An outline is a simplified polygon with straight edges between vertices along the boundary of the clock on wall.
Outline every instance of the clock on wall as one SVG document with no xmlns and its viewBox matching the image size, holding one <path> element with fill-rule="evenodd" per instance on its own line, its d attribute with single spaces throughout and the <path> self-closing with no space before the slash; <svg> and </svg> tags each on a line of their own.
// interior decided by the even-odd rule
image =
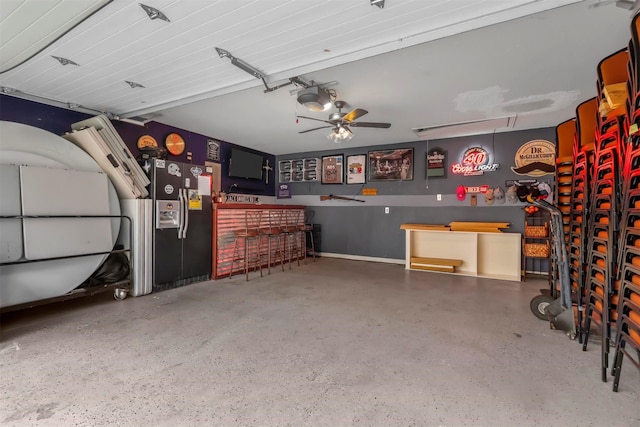
<svg viewBox="0 0 640 427">
<path fill-rule="evenodd" d="M 173 155 L 177 156 L 183 153 L 186 145 L 183 137 L 176 133 L 170 133 L 165 140 L 165 145 L 169 153 Z"/>
<path fill-rule="evenodd" d="M 138 139 L 137 144 L 137 148 L 140 149 L 148 147 L 158 147 L 158 144 L 154 137 L 150 135 L 143 135 Z"/>
</svg>

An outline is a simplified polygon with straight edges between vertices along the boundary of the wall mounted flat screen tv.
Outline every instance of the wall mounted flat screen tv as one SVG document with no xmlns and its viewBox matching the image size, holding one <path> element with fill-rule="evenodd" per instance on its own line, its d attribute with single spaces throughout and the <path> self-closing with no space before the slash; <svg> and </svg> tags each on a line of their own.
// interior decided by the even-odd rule
<svg viewBox="0 0 640 427">
<path fill-rule="evenodd" d="M 261 180 L 263 172 L 263 157 L 262 155 L 235 148 L 232 148 L 229 167 L 229 176 L 232 177 Z"/>
</svg>

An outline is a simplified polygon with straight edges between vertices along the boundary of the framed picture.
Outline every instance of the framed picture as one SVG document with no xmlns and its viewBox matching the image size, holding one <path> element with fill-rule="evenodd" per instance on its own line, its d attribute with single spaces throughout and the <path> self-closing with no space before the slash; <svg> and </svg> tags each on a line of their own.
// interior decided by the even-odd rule
<svg viewBox="0 0 640 427">
<path fill-rule="evenodd" d="M 346 184 L 364 184 L 366 175 L 366 155 L 352 155 L 346 157 L 347 171 Z"/>
<path fill-rule="evenodd" d="M 446 177 L 447 161 L 447 152 L 439 148 L 433 148 L 427 152 L 426 157 L 426 177 Z"/>
<path fill-rule="evenodd" d="M 368 153 L 369 159 L 369 181 L 413 180 L 413 148 L 388 150 L 376 151 L 371 151 Z"/>
<path fill-rule="evenodd" d="M 343 165 L 343 161 L 344 157 L 341 153 L 340 155 L 324 156 L 322 158 L 322 169 L 321 184 L 343 184 L 344 170 Z"/>
</svg>

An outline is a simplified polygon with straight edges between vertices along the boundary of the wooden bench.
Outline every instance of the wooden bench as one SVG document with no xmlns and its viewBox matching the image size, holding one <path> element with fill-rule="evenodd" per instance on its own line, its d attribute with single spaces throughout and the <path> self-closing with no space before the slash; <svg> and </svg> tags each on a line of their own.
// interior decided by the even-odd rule
<svg viewBox="0 0 640 427">
<path fill-rule="evenodd" d="M 434 271 L 449 272 L 455 272 L 455 267 L 461 266 L 463 262 L 462 260 L 454 259 L 435 258 L 415 257 L 411 257 L 410 262 L 410 267 L 414 269 Z"/>
</svg>

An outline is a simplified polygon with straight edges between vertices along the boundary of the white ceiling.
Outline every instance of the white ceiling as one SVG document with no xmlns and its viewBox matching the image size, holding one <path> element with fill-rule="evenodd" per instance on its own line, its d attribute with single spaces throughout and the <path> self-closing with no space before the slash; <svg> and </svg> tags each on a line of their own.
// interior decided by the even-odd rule
<svg viewBox="0 0 640 427">
<path fill-rule="evenodd" d="M 154 115 L 156 121 L 274 154 L 337 149 L 325 136 L 326 129 L 299 135 L 300 131 L 323 125 L 319 122 L 296 118 L 296 114 L 326 119 L 331 111 L 313 113 L 296 103 L 295 84 L 265 94 L 262 81 L 232 65 L 228 58 L 219 57 L 214 47 L 222 48 L 263 72 L 271 88 L 299 75 L 304 81 L 326 83 L 349 108 L 359 107 L 370 111 L 360 121 L 392 123 L 390 129 L 353 128 L 354 139 L 340 144 L 351 147 L 398 143 L 419 139 L 411 129 L 517 115 L 514 130 L 553 126 L 575 115 L 576 104 L 595 96 L 596 66 L 602 58 L 628 45 L 632 12 L 617 6 L 614 0 L 502 0 L 387 0 L 383 9 L 370 5 L 368 0 L 141 0 L 146 4 L 157 8 L 171 20 L 149 19 L 137 2 L 114 0 L 24 63 L 0 75 L 0 86 L 21 96 L 77 105 L 123 117 Z M 42 19 L 33 4 L 78 3 L 73 0 L 1 0 L 0 24 L 27 27 Z M 62 65 L 51 56 L 65 57 L 79 65 Z M 0 31 L 0 49 L 7 43 Z M 29 4 L 28 13 L 16 13 Z M 127 81 L 145 86 L 131 88 Z"/>
</svg>

